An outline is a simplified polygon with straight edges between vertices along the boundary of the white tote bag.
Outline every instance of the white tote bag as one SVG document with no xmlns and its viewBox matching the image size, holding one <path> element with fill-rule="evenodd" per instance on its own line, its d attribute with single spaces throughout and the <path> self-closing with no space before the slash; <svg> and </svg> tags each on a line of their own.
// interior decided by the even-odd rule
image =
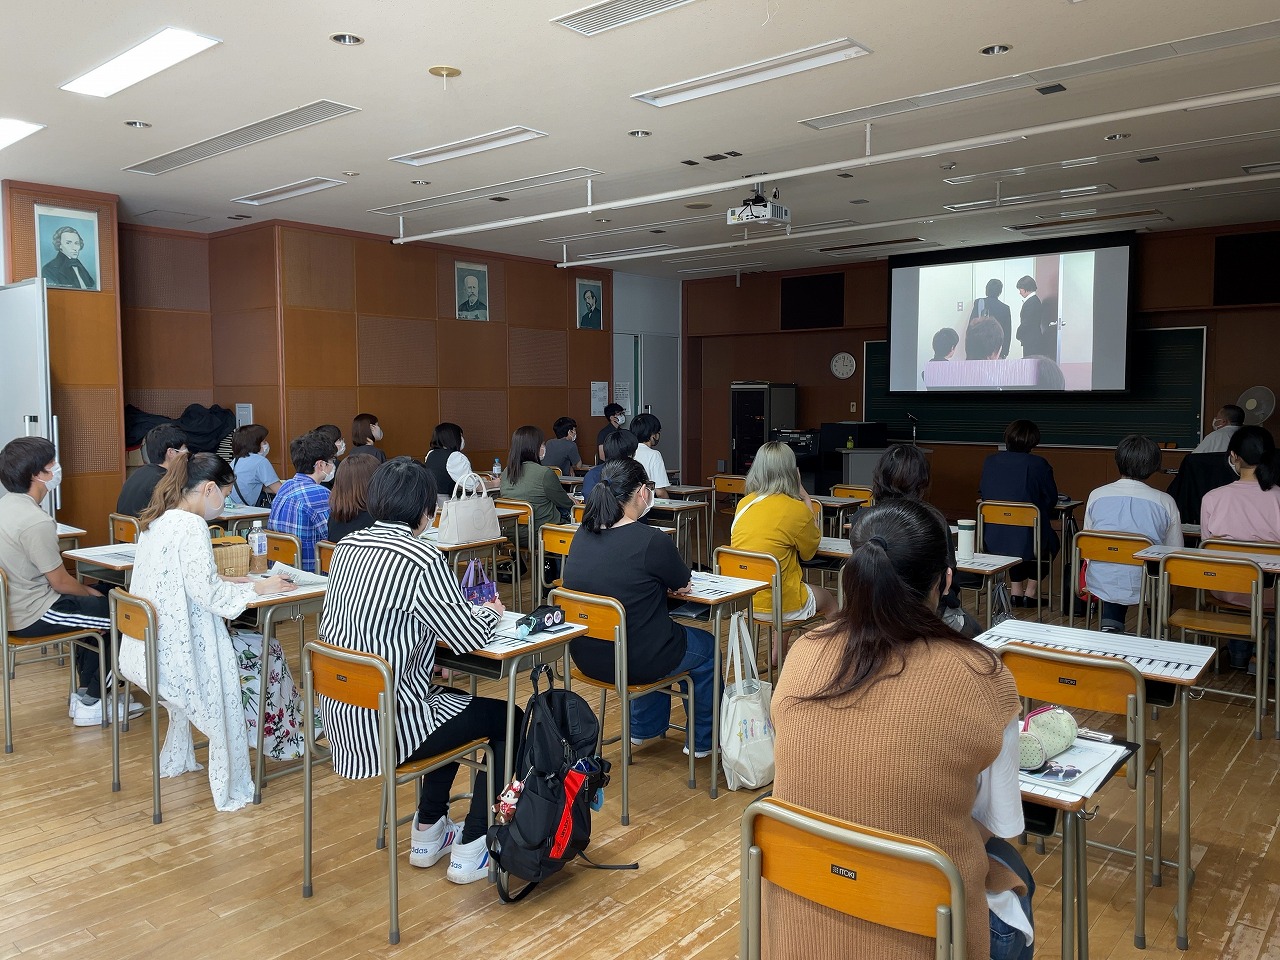
<svg viewBox="0 0 1280 960">
<path fill-rule="evenodd" d="M 451 499 L 443 504 L 439 527 L 438 542 L 446 544 L 458 544 L 493 539 L 500 536 L 500 527 L 494 502 L 487 494 L 483 479 L 475 474 L 469 474 L 456 484 Z"/>
<path fill-rule="evenodd" d="M 746 614 L 736 612 L 731 619 L 729 633 L 729 670 L 720 708 L 720 746 L 723 767 L 729 789 L 759 789 L 774 780 L 774 733 L 770 716 L 772 685 L 759 678 Z"/>
</svg>

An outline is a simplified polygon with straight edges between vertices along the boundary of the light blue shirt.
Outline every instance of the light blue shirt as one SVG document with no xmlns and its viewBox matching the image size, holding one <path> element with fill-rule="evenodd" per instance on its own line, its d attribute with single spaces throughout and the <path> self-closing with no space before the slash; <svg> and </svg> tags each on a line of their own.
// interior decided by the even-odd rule
<svg viewBox="0 0 1280 960">
<path fill-rule="evenodd" d="M 233 461 L 232 465 L 236 478 L 230 494 L 230 499 L 245 506 L 252 506 L 256 505 L 264 487 L 279 482 L 279 478 L 270 462 L 258 452 Z M 241 491 L 246 500 L 241 500 Z"/>
<path fill-rule="evenodd" d="M 1084 529 L 1091 530 L 1131 533 L 1146 537 L 1153 543 L 1181 547 L 1183 542 L 1180 514 L 1176 503 L 1170 495 L 1155 489 L 1136 479 L 1122 479 L 1094 490 L 1090 495 L 1086 509 Z M 1090 561 L 1085 571 L 1085 583 L 1090 593 L 1102 600 L 1127 606 L 1138 603 L 1143 567 Z"/>
</svg>

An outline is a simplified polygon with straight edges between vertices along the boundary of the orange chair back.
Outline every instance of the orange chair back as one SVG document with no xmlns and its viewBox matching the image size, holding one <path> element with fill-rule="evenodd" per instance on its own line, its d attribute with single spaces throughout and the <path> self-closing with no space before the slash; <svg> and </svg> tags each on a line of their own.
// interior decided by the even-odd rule
<svg viewBox="0 0 1280 960">
<path fill-rule="evenodd" d="M 1013 676 L 1020 696 L 1044 702 L 1055 703 L 1075 708 L 1124 715 L 1129 713 L 1128 698 L 1140 694 L 1144 687 L 1141 675 L 1123 660 L 1082 654 L 1068 654 L 1011 644 L 1001 651 L 1000 657 Z"/>
<path fill-rule="evenodd" d="M 993 524 L 1026 527 L 1037 527 L 1039 523 L 1039 511 L 1033 504 L 997 501 L 985 501 L 979 504 L 980 517 L 987 524 Z"/>
<path fill-rule="evenodd" d="M 1085 530 L 1078 533 L 1075 540 L 1076 551 L 1082 561 L 1086 560 L 1136 566 L 1143 566 L 1144 560 L 1134 558 L 1134 554 L 1152 545 L 1150 540 L 1141 536 L 1119 532 Z"/>
<path fill-rule="evenodd" d="M 112 543 L 135 543 L 139 535 L 139 524 L 136 518 L 128 515 L 113 513 L 108 516 Z"/>
<path fill-rule="evenodd" d="M 745 486 L 746 480 L 745 476 L 740 475 L 718 474 L 712 478 L 716 494 L 729 494 L 742 495 L 746 493 Z"/>
<path fill-rule="evenodd" d="M 309 666 L 312 673 L 314 691 L 333 700 L 359 708 L 378 709 L 380 705 L 379 697 L 386 691 L 391 669 L 389 663 L 377 655 L 347 650 L 318 641 L 312 641 L 308 646 Z"/>
<path fill-rule="evenodd" d="M 156 618 L 154 608 L 149 601 L 118 588 L 112 591 L 115 598 L 114 613 L 116 626 L 120 634 L 139 640 L 145 640 L 147 629 L 154 629 Z"/>
<path fill-rule="evenodd" d="M 316 546 L 317 561 L 319 572 L 326 575 L 329 573 L 333 553 L 336 543 L 327 541 L 319 541 Z"/>
<path fill-rule="evenodd" d="M 526 501 L 506 498 L 494 498 L 495 507 L 521 511 L 515 519 L 520 526 L 528 527 L 531 523 L 533 515 L 532 505 Z"/>
<path fill-rule="evenodd" d="M 621 634 L 625 624 L 625 614 L 620 604 L 612 598 L 569 590 L 557 587 L 549 594 L 548 603 L 559 605 L 564 611 L 566 624 L 587 627 L 589 637 L 602 640 L 613 641 Z"/>
<path fill-rule="evenodd" d="M 1261 590 L 1263 576 L 1260 568 L 1253 560 L 1203 556 L 1189 552 L 1165 555 L 1161 563 L 1161 574 L 1167 576 L 1170 587 L 1185 587 L 1223 592 L 1249 594 L 1256 587 Z"/>
<path fill-rule="evenodd" d="M 293 535 L 274 531 L 267 531 L 267 557 L 269 562 L 278 562 L 301 569 L 301 545 L 299 539 Z"/>
<path fill-rule="evenodd" d="M 582 523 L 585 513 L 585 504 L 581 504 L 575 503 L 572 508 L 572 520 L 577 523 Z"/>
<path fill-rule="evenodd" d="M 832 496 L 842 498 L 865 500 L 867 506 L 874 505 L 874 498 L 870 487 L 861 485 L 837 484 L 832 487 Z"/>
<path fill-rule="evenodd" d="M 558 529 L 553 525 L 544 525 L 540 531 L 544 555 L 567 556 L 575 532 Z"/>
</svg>

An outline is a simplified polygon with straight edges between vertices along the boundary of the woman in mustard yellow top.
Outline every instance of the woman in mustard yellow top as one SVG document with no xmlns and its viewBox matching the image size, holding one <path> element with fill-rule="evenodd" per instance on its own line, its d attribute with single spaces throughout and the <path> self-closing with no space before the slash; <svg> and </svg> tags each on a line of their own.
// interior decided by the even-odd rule
<svg viewBox="0 0 1280 960">
<path fill-rule="evenodd" d="M 768 442 L 761 446 L 746 478 L 746 495 L 738 504 L 731 532 L 731 546 L 736 549 L 773 555 L 780 563 L 784 621 L 800 621 L 816 616 L 828 617 L 839 609 L 835 599 L 827 589 L 805 583 L 801 576 L 800 560 L 810 560 L 816 552 L 821 535 L 820 514 L 813 511 L 812 502 L 802 485 L 793 450 L 783 442 Z M 772 591 L 762 591 L 754 596 L 754 611 L 766 614 L 772 611 Z M 777 664 L 782 637 L 774 636 L 773 659 Z"/>
</svg>

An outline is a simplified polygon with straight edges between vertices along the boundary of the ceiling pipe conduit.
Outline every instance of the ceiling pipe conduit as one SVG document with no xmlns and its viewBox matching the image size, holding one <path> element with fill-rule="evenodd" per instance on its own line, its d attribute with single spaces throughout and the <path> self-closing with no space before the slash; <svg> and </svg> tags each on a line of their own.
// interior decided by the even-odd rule
<svg viewBox="0 0 1280 960">
<path fill-rule="evenodd" d="M 979 148 L 1020 139 L 1188 110 L 1203 109 L 1280 96 L 1280 83 L 1234 91 L 1033 126 L 997 134 L 973 137 L 864 157 L 794 169 L 770 175 L 770 181 L 774 182 L 904 160 L 935 156 L 942 153 Z M 568 217 L 621 209 L 733 190 L 739 190 L 746 186 L 745 177 L 737 179 L 545 213 L 432 231 L 407 237 L 392 238 L 392 244 L 439 240 L 450 237 L 504 229 Z"/>
</svg>

